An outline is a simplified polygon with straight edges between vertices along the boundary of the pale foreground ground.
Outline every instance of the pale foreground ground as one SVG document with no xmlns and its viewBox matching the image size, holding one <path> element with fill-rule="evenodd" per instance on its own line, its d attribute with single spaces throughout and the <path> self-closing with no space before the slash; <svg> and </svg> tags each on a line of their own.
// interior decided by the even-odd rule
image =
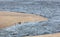
<svg viewBox="0 0 60 37">
<path fill-rule="evenodd" d="M 19 22 L 23 23 L 26 22 L 33 22 L 40 21 L 44 21 L 48 19 L 41 16 L 32 14 L 28 14 L 22 13 L 13 12 L 5 11 L 7 12 L 3 11 L 0 11 L 0 28 L 4 28 L 12 25 Z"/>
<path fill-rule="evenodd" d="M 60 37 L 60 33 L 55 33 L 57 34 L 49 34 L 45 35 L 35 36 L 25 36 L 28 37 Z"/>
</svg>

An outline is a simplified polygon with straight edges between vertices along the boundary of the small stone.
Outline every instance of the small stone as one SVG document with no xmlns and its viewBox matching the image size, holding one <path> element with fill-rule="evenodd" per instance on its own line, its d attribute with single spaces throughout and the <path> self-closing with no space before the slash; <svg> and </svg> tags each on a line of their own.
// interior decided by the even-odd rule
<svg viewBox="0 0 60 37">
<path fill-rule="evenodd" d="M 18 22 L 18 24 L 21 24 L 21 22 Z"/>
</svg>

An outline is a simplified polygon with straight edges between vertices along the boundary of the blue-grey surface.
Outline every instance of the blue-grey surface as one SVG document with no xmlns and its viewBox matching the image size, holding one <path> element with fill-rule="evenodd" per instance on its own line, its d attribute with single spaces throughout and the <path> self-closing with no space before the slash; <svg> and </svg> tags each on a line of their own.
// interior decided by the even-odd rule
<svg viewBox="0 0 60 37">
<path fill-rule="evenodd" d="M 0 11 L 9 11 L 22 12 L 34 14 L 37 14 L 45 17 L 49 19 L 47 21 L 35 22 L 30 22 L 21 24 L 17 24 L 14 26 L 3 29 L 0 30 L 0 37 L 17 37 L 28 36 L 33 35 L 31 36 L 37 35 L 50 34 L 60 32 L 60 1 L 59 0 L 57 1 L 52 0 L 54 1 L 49 1 L 45 0 L 47 1 L 33 0 L 18 0 L 12 1 L 14 0 L 10 1 L 6 1 L 8 0 L 4 1 L 0 1 Z"/>
<path fill-rule="evenodd" d="M 0 11 L 14 11 L 19 12 L 32 13 L 41 15 L 45 17 L 50 18 L 56 15 L 56 16 L 59 15 L 60 15 L 60 2 L 56 2 L 50 1 L 51 2 L 47 1 L 13 1 L 15 2 L 11 1 L 8 1 L 4 2 L 4 1 L 0 1 Z"/>
</svg>

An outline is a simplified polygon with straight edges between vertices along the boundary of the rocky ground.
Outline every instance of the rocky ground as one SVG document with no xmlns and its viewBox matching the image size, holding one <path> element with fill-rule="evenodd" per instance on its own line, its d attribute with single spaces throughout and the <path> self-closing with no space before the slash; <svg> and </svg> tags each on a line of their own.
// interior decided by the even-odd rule
<svg viewBox="0 0 60 37">
<path fill-rule="evenodd" d="M 31 14 L 41 15 L 42 16 L 48 18 L 48 21 L 36 22 L 31 22 L 20 24 L 22 25 L 16 24 L 16 26 L 14 26 L 4 29 L 1 31 L 0 32 L 0 36 L 2 37 L 6 37 L 4 36 L 8 37 L 17 37 L 24 36 L 28 36 L 33 35 L 31 36 L 36 35 L 40 35 L 49 34 L 56 33 L 60 32 L 60 2 L 56 1 L 16 1 L 12 2 L 14 1 L 2 2 L 1 0 L 0 5 L 0 11 L 12 11 L 19 12 L 23 12 Z M 5 33 L 5 34 L 4 35 L 4 33 Z M 7 35 L 8 35 L 9 36 L 7 36 Z"/>
</svg>

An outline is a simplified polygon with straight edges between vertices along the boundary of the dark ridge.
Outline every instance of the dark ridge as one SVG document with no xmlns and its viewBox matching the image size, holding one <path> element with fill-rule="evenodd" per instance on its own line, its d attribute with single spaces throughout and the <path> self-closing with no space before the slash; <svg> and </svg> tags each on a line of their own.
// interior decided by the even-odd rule
<svg viewBox="0 0 60 37">
<path fill-rule="evenodd" d="M 18 12 L 21 13 L 26 13 L 24 12 Z"/>
</svg>

